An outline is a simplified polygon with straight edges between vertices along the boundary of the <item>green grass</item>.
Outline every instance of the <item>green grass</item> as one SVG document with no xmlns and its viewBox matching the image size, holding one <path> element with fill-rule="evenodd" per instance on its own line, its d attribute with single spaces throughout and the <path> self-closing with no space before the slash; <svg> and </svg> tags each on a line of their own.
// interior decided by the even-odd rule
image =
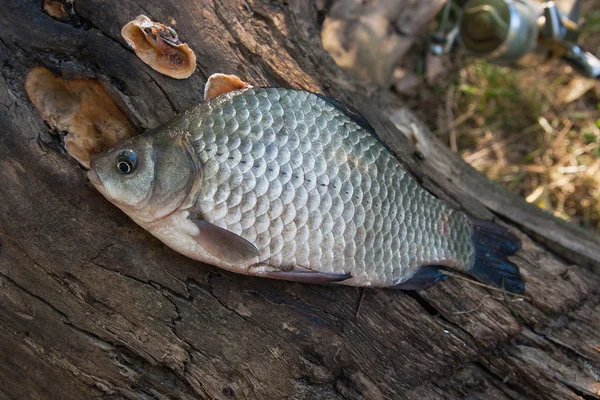
<svg viewBox="0 0 600 400">
<path fill-rule="evenodd" d="M 472 65 L 467 82 L 458 83 L 458 91 L 464 95 L 459 98 L 464 107 L 475 103 L 475 110 L 481 115 L 485 116 L 485 124 L 496 129 L 513 130 L 535 122 L 541 111 L 541 106 L 536 99 L 534 89 L 519 87 L 516 71 L 489 63 L 485 61 L 480 61 Z M 518 110 L 518 115 L 515 115 L 515 110 Z"/>
</svg>

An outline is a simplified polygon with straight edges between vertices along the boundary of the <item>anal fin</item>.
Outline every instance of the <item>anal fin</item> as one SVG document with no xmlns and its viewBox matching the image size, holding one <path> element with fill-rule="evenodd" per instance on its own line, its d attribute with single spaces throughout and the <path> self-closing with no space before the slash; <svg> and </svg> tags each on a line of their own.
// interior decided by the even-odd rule
<svg viewBox="0 0 600 400">
<path fill-rule="evenodd" d="M 391 287 L 392 289 L 408 290 L 417 291 L 426 289 L 434 285 L 438 282 L 447 278 L 447 275 L 442 273 L 439 267 L 433 266 L 422 266 L 411 278 L 406 281 Z"/>
<path fill-rule="evenodd" d="M 249 271 L 250 275 L 281 280 L 286 280 L 305 283 L 318 284 L 324 284 L 339 283 L 352 277 L 352 274 L 340 274 L 317 272 L 319 271 L 280 268 L 264 264 L 258 264 L 250 267 Z"/>
</svg>

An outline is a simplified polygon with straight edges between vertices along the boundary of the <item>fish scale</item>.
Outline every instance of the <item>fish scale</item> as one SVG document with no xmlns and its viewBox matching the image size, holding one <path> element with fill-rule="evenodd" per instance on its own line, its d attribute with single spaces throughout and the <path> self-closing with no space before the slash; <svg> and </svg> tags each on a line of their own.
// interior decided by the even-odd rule
<svg viewBox="0 0 600 400">
<path fill-rule="evenodd" d="M 274 88 L 258 88 L 234 92 L 205 102 L 188 112 L 173 125 L 190 132 L 201 166 L 201 187 L 195 207 L 207 221 L 243 237 L 258 248 L 260 260 L 266 264 L 337 274 L 351 273 L 355 285 L 390 286 L 405 281 L 413 275 L 421 265 L 450 265 L 468 269 L 473 266 L 475 249 L 472 243 L 472 225 L 464 214 L 454 211 L 423 189 L 407 174 L 393 154 L 366 129 L 357 124 L 344 112 L 319 96 L 309 92 Z"/>
</svg>

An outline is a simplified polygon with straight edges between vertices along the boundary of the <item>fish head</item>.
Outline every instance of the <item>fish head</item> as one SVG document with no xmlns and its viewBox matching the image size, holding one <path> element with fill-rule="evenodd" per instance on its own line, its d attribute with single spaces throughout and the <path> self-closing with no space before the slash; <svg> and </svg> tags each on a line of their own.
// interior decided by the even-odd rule
<svg viewBox="0 0 600 400">
<path fill-rule="evenodd" d="M 189 206 L 199 181 L 199 171 L 194 151 L 189 142 L 187 133 L 175 130 L 161 129 L 132 138 L 122 143 L 116 147 L 95 156 L 92 160 L 88 177 L 93 184 L 106 198 L 125 212 L 135 221 L 143 226 L 165 217 L 178 210 Z"/>
</svg>

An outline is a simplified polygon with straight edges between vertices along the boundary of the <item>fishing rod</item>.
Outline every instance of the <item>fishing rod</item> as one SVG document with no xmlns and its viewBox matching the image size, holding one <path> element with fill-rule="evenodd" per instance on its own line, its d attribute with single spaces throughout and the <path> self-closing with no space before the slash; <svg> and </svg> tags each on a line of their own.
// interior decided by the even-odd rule
<svg viewBox="0 0 600 400">
<path fill-rule="evenodd" d="M 561 58 L 584 76 L 600 80 L 600 60 L 591 53 L 585 50 L 577 43 L 581 28 L 579 21 L 581 4 L 581 0 L 564 0 L 560 3 L 552 1 L 539 3 L 528 0 L 482 0 L 454 1 L 450 0 L 446 3 L 438 30 L 433 36 L 430 51 L 437 54 L 449 52 L 457 44 L 466 49 L 470 55 L 486 59 L 498 64 L 521 67 L 533 67 L 554 58 Z M 458 16 L 456 25 L 447 31 L 447 27 L 451 9 L 455 9 Z"/>
</svg>

